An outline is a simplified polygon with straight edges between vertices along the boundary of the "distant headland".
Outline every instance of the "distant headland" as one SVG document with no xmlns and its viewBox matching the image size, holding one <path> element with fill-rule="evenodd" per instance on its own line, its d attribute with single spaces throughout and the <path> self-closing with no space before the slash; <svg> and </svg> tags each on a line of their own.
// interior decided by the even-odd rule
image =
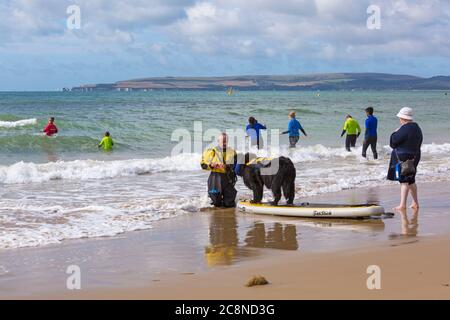
<svg viewBox="0 0 450 320">
<path fill-rule="evenodd" d="M 140 91 L 163 90 L 211 90 L 220 91 L 232 88 L 239 91 L 252 90 L 288 90 L 295 91 L 318 90 L 450 90 L 450 76 L 434 76 L 429 78 L 407 75 L 401 75 L 378 73 L 322 73 L 320 74 L 290 75 L 254 75 L 211 77 L 154 77 L 119 81 L 114 83 L 92 84 L 85 84 L 69 89 L 65 88 L 64 91 Z"/>
</svg>

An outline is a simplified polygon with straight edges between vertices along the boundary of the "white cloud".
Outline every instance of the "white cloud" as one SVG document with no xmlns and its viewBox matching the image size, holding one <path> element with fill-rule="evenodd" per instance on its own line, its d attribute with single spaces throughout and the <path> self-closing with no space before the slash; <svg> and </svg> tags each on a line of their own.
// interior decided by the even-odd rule
<svg viewBox="0 0 450 320">
<path fill-rule="evenodd" d="M 233 8 L 226 10 L 221 9 L 212 3 L 206 2 L 201 2 L 186 10 L 187 18 L 180 26 L 184 33 L 190 36 L 194 36 L 198 35 L 200 36 L 212 34 L 212 35 L 217 36 L 225 33 L 238 31 L 241 26 L 243 18 L 239 8 Z"/>
<path fill-rule="evenodd" d="M 446 34 L 450 28 L 449 13 L 450 3 L 437 0 L 412 1 L 398 0 L 380 0 L 375 3 L 381 7 L 382 30 L 368 30 L 366 26 L 367 15 L 366 10 L 373 1 L 333 0 L 299 1 L 229 1 L 217 0 L 197 3 L 186 10 L 186 17 L 177 23 L 174 34 L 178 35 L 178 41 L 185 43 L 196 51 L 208 54 L 224 54 L 236 56 L 249 54 L 249 50 L 242 50 L 241 44 L 251 38 L 254 54 L 298 54 L 310 56 L 318 55 L 328 59 L 358 56 L 364 48 L 363 56 L 398 54 L 400 48 L 409 48 L 401 53 L 405 55 L 419 55 L 430 54 L 447 56 L 450 49 Z"/>
<path fill-rule="evenodd" d="M 42 61 L 39 57 L 58 57 L 63 60 L 69 57 L 74 66 L 78 59 L 90 67 L 102 64 L 105 70 L 113 72 L 110 65 L 119 70 L 121 60 L 124 66 L 135 66 L 136 73 L 157 71 L 163 74 L 206 74 L 265 72 L 295 72 L 330 69 L 357 70 L 367 66 L 377 69 L 389 68 L 387 61 L 393 61 L 391 66 L 397 70 L 403 68 L 399 61 L 404 61 L 406 70 L 427 69 L 423 62 L 427 61 L 436 66 L 450 66 L 447 61 L 450 56 L 450 1 L 440 0 L 234 0 L 0 0 L 0 71 L 15 73 L 9 69 L 16 65 L 21 66 L 20 59 L 30 62 L 30 57 Z M 81 7 L 81 30 L 66 30 L 67 6 L 75 3 Z M 368 30 L 366 26 L 367 8 L 371 3 L 381 7 L 381 30 Z M 120 77 L 127 78 L 125 73 L 117 71 Z M 16 64 L 4 60 L 13 57 Z M 102 63 L 115 58 L 114 62 Z"/>
<path fill-rule="evenodd" d="M 399 47 L 415 48 L 416 52 L 411 51 L 406 54 L 434 54 L 447 56 L 450 49 L 446 34 L 450 26 L 450 3 L 442 0 L 395 0 L 361 1 L 347 0 L 255 0 L 251 1 L 231 0 L 212 0 L 206 1 L 184 0 L 77 0 L 76 4 L 80 6 L 82 15 L 82 29 L 76 32 L 77 39 L 101 46 L 114 44 L 121 45 L 134 42 L 149 30 L 163 37 L 167 37 L 198 53 L 238 56 L 289 54 L 320 55 L 338 57 L 343 55 L 360 54 L 359 48 L 371 47 L 372 54 L 382 54 L 381 50 L 391 50 L 383 54 L 396 53 Z M 71 37 L 65 26 L 66 8 L 73 1 L 49 0 L 8 0 L 0 3 L 0 40 L 5 44 L 13 42 L 25 42 L 51 36 L 58 37 Z M 382 29 L 373 31 L 366 28 L 367 8 L 373 2 L 381 7 Z"/>
<path fill-rule="evenodd" d="M 185 16 L 185 6 L 192 4 L 195 0 L 174 0 L 170 1 L 160 0 L 118 0 L 114 1 L 98 0 L 78 0 L 74 1 L 64 0 L 1 0 L 0 5 L 0 39 L 4 42 L 12 42 L 29 41 L 30 39 L 50 35 L 60 36 L 66 34 L 66 20 L 68 16 L 66 12 L 67 7 L 74 4 L 78 5 L 81 11 L 82 33 L 84 28 L 90 28 L 83 36 L 88 37 L 92 34 L 105 34 L 109 32 L 116 33 L 110 38 L 118 38 L 120 44 L 124 40 L 116 35 L 131 32 L 139 33 L 147 29 L 170 24 Z"/>
</svg>

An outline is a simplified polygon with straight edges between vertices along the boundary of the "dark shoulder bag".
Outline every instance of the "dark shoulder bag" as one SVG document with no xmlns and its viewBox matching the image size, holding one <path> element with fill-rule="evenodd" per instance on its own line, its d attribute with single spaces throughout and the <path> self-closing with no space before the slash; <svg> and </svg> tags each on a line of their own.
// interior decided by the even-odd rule
<svg viewBox="0 0 450 320">
<path fill-rule="evenodd" d="M 395 152 L 398 162 L 396 166 L 396 173 L 401 176 L 410 176 L 416 174 L 416 168 L 414 162 L 414 158 L 403 161 L 401 161 L 398 155 L 397 150 L 393 151 Z"/>
</svg>

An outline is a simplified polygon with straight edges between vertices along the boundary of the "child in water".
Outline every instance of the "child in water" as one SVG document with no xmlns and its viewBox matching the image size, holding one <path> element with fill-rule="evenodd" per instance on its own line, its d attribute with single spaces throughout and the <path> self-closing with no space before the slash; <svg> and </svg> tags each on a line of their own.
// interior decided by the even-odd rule
<svg viewBox="0 0 450 320">
<path fill-rule="evenodd" d="M 109 151 L 112 150 L 114 143 L 111 137 L 109 132 L 105 132 L 104 136 L 100 143 L 99 142 L 98 148 L 102 148 L 103 146 L 103 150 Z"/>
</svg>

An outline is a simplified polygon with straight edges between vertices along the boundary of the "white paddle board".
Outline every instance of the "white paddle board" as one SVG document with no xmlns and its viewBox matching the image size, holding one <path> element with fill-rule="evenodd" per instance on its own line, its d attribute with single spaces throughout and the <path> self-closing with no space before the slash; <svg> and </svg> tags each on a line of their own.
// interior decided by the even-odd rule
<svg viewBox="0 0 450 320">
<path fill-rule="evenodd" d="M 257 214 L 286 216 L 297 217 L 330 218 L 357 218 L 383 215 L 385 211 L 383 207 L 375 204 L 346 205 L 326 204 L 314 204 L 306 203 L 299 205 L 282 205 L 274 206 L 267 203 L 254 204 L 247 201 L 240 201 L 237 206 L 240 211 Z"/>
</svg>

